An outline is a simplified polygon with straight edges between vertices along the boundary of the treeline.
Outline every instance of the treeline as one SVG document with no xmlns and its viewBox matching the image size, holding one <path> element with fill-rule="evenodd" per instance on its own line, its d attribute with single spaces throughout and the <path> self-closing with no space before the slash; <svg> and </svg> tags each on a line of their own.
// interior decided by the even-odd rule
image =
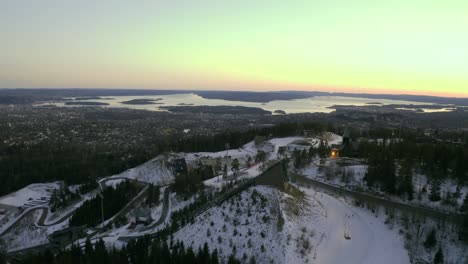
<svg viewBox="0 0 468 264">
<path fill-rule="evenodd" d="M 190 195 L 195 193 L 200 190 L 203 186 L 202 182 L 205 180 L 210 179 L 214 177 L 214 173 L 212 165 L 206 165 L 200 164 L 193 168 L 188 170 L 187 172 L 176 175 L 173 185 L 173 190 L 180 194 L 186 195 Z"/>
<path fill-rule="evenodd" d="M 49 203 L 51 212 L 52 211 L 53 212 L 58 209 L 61 208 L 65 207 L 72 203 L 74 201 L 80 198 L 80 194 L 78 190 L 74 191 L 71 191 L 67 188 L 62 189 L 64 190 L 59 190 L 55 189 L 52 194 Z"/>
<path fill-rule="evenodd" d="M 73 244 L 70 249 L 54 254 L 50 251 L 35 255 L 29 255 L 19 262 L 25 264 L 79 264 L 83 263 L 92 264 L 152 264 L 184 264 L 188 263 L 199 264 L 220 264 L 220 259 L 217 250 L 210 252 L 207 242 L 197 250 L 190 247 L 186 248 L 183 242 L 176 242 L 169 244 L 156 240 L 152 241 L 148 238 L 143 238 L 138 240 L 130 241 L 121 249 L 107 249 L 102 239 L 97 241 L 94 245 L 88 240 L 87 240 L 83 249 Z M 241 264 L 234 256 L 230 256 L 227 262 L 229 264 Z M 255 264 L 255 258 L 252 257 L 250 263 Z"/>
<path fill-rule="evenodd" d="M 192 216 L 193 212 L 203 207 L 204 206 L 217 195 L 222 193 L 226 190 L 224 189 L 217 193 L 208 193 L 200 192 L 200 195 L 196 198 L 194 202 L 182 208 L 171 213 L 171 230 L 174 231 L 178 230 L 179 225 L 184 225 L 190 221 Z"/>
<path fill-rule="evenodd" d="M 364 142 L 359 145 L 357 153 L 361 157 L 366 159 L 368 164 L 368 169 L 364 177 L 364 181 L 370 186 L 378 186 L 381 190 L 390 194 L 398 195 L 409 200 L 414 199 L 416 194 L 419 200 L 422 193 L 427 193 L 430 201 L 435 202 L 441 201 L 442 204 L 454 207 L 458 207 L 457 200 L 462 196 L 461 187 L 468 182 L 468 148 L 459 145 L 446 143 L 419 143 L 409 140 L 390 142 Z M 413 176 L 416 173 L 427 175 L 430 187 L 424 185 L 417 194 L 413 184 Z M 452 192 L 448 191 L 443 195 L 441 192 L 441 185 L 443 180 L 451 179 L 458 183 L 456 190 Z"/>
<path fill-rule="evenodd" d="M 386 166 L 391 172 L 396 170 L 389 164 L 397 162 L 402 166 L 402 170 L 407 173 L 416 170 L 426 175 L 432 180 L 439 180 L 451 178 L 462 183 L 468 182 L 468 147 L 464 146 L 446 143 L 418 143 L 408 140 L 404 140 L 397 142 L 391 142 L 386 144 L 374 142 L 364 142 L 360 143 L 357 151 L 357 156 L 367 159 L 370 166 L 375 166 L 376 172 L 384 170 L 380 166 Z M 377 179 L 389 176 L 380 175 L 373 175 Z M 390 177 L 394 173 L 389 173 Z"/>
<path fill-rule="evenodd" d="M 147 205 L 151 206 L 159 204 L 160 200 L 160 187 L 152 184 L 151 183 L 148 187 L 147 196 L 145 202 Z"/>
<path fill-rule="evenodd" d="M 151 154 L 141 150 L 137 147 L 133 149 L 120 149 L 117 147 L 97 145 L 93 146 L 70 143 L 63 144 L 43 143 L 31 146 L 22 145 L 10 146 L 5 146 L 0 143 L 0 196 L 22 188 L 32 183 L 63 181 L 68 185 L 85 183 L 89 184 L 93 184 L 97 178 L 112 175 L 123 171 L 129 168 L 134 167 L 148 160 Z"/>
<path fill-rule="evenodd" d="M 119 184 L 115 187 L 108 187 L 104 189 L 102 194 L 104 198 L 103 202 L 104 220 L 106 220 L 110 218 L 120 211 L 128 202 L 130 202 L 141 189 L 137 184 L 126 181 Z M 86 201 L 78 208 L 70 219 L 70 226 L 80 226 L 84 225 L 91 226 L 96 226 L 101 223 L 102 218 L 101 207 L 101 196 L 99 195 Z"/>
<path fill-rule="evenodd" d="M 330 156 L 331 152 L 331 147 L 329 147 L 327 143 L 323 141 L 321 141 L 318 146 L 317 148 L 311 147 L 302 149 L 302 150 L 298 149 L 294 149 L 291 157 L 293 164 L 294 168 L 299 169 L 303 168 L 307 165 L 316 157 L 324 158 Z M 284 150 L 283 149 L 279 150 L 279 155 L 284 155 Z"/>
<path fill-rule="evenodd" d="M 461 231 L 461 235 L 462 239 L 468 242 L 468 195 L 466 195 L 464 199 L 463 203 L 461 207 L 461 212 L 463 213 L 464 217 L 462 222 Z"/>
<path fill-rule="evenodd" d="M 326 126 L 316 123 L 287 123 L 267 128 L 246 130 L 247 131 L 227 131 L 216 135 L 198 136 L 182 139 L 174 136 L 147 142 L 143 145 L 135 145 L 130 148 L 120 148 L 116 146 L 98 145 L 91 145 L 72 143 L 42 142 L 35 145 L 22 145 L 8 146 L 0 141 L 0 191 L 0 196 L 13 192 L 32 183 L 47 182 L 62 180 L 67 184 L 80 184 L 92 182 L 98 178 L 112 175 L 141 164 L 150 159 L 166 151 L 183 151 L 187 152 L 204 151 L 220 151 L 225 149 L 227 144 L 231 148 L 238 148 L 250 141 L 257 135 L 279 137 L 302 134 L 303 129 L 322 131 Z"/>
<path fill-rule="evenodd" d="M 58 209 L 63 208 L 69 205 L 74 201 L 78 200 L 82 195 L 96 188 L 98 183 L 94 181 L 90 181 L 86 183 L 79 186 L 76 190 L 72 191 L 66 187 L 60 190 L 55 189 L 52 194 L 49 202 L 50 210 L 53 212 Z"/>
</svg>

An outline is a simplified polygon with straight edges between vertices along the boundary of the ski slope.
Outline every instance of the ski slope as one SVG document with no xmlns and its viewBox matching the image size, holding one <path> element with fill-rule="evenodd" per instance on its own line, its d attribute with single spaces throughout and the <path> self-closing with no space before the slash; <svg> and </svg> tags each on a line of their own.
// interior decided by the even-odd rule
<svg viewBox="0 0 468 264">
<path fill-rule="evenodd" d="M 312 263 L 323 263 L 332 264 L 336 263 L 359 264 L 390 264 L 397 263 L 401 264 L 410 263 L 408 254 L 404 247 L 404 241 L 402 236 L 398 234 L 398 230 L 392 230 L 384 224 L 384 216 L 375 216 L 371 212 L 364 209 L 352 206 L 342 200 L 328 194 L 320 192 L 316 192 L 310 189 L 300 189 L 305 192 L 306 196 L 311 202 L 320 205 L 315 207 L 311 207 L 311 210 L 320 211 L 315 213 L 315 218 L 320 218 L 313 221 L 302 221 L 302 224 L 306 224 L 308 230 L 315 230 L 315 235 L 313 236 L 311 244 L 314 249 L 310 251 L 306 257 Z M 297 256 L 290 260 L 298 262 L 299 257 Z M 349 235 L 350 239 L 345 239 L 345 233 Z"/>
</svg>

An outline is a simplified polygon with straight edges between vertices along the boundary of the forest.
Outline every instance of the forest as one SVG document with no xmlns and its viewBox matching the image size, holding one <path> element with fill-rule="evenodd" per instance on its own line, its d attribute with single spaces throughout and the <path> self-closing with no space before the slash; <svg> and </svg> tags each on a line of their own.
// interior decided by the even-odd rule
<svg viewBox="0 0 468 264">
<path fill-rule="evenodd" d="M 373 185 L 376 181 L 382 183 L 382 189 L 392 194 L 408 192 L 406 184 L 410 184 L 413 172 L 418 172 L 428 176 L 431 181 L 436 184 L 442 180 L 450 178 L 455 180 L 461 184 L 468 183 L 468 147 L 445 143 L 418 143 L 408 140 L 401 140 L 403 141 L 385 144 L 380 144 L 373 142 L 364 142 L 359 145 L 357 153 L 359 157 L 366 159 L 369 166 L 368 172 L 366 176 L 366 180 L 369 185 Z M 399 179 L 399 183 L 404 185 L 398 189 L 397 178 L 397 174 L 404 178 Z"/>
<path fill-rule="evenodd" d="M 102 196 L 104 197 L 103 201 L 104 221 L 110 218 L 120 211 L 128 202 L 134 198 L 141 188 L 137 184 L 126 181 L 114 187 L 108 187 L 103 190 Z M 101 196 L 99 195 L 86 201 L 78 208 L 70 219 L 70 226 L 80 226 L 84 225 L 91 226 L 96 226 L 101 223 L 102 218 L 101 213 Z"/>
<path fill-rule="evenodd" d="M 209 179 L 214 178 L 214 171 L 212 165 L 204 165 L 200 163 L 193 168 L 190 168 L 187 172 L 179 174 L 175 176 L 175 180 L 173 186 L 174 191 L 180 194 L 185 195 L 189 195 L 196 193 L 199 189 L 203 187 L 202 181 Z"/>
<path fill-rule="evenodd" d="M 20 261 L 20 263 L 29 264 L 76 264 L 82 263 L 97 264 L 144 264 L 148 263 L 161 264 L 183 264 L 187 263 L 200 264 L 219 264 L 220 262 L 217 250 L 210 252 L 208 245 L 205 243 L 203 248 L 193 249 L 190 247 L 186 248 L 182 241 L 172 242 L 168 244 L 159 240 L 152 241 L 148 238 L 143 238 L 138 240 L 130 241 L 126 246 L 121 249 L 114 249 L 110 250 L 106 249 L 103 239 L 97 241 L 94 245 L 87 239 L 83 249 L 73 244 L 70 249 L 54 254 L 50 251 L 35 255 L 30 255 Z M 231 264 L 240 264 L 241 262 L 231 255 L 226 263 Z M 256 263 L 255 258 L 252 256 L 248 263 L 252 264 Z"/>
<path fill-rule="evenodd" d="M 305 129 L 318 133 L 322 131 L 330 131 L 341 134 L 344 128 L 315 122 L 304 123 L 285 123 L 270 127 L 240 131 L 228 131 L 214 135 L 198 135 L 187 138 L 171 138 L 155 141 L 146 146 L 135 145 L 130 148 L 121 148 L 102 145 L 64 144 L 49 144 L 45 142 L 30 146 L 21 145 L 7 146 L 0 144 L 0 195 L 4 195 L 33 183 L 63 180 L 67 184 L 90 184 L 98 178 L 112 175 L 136 166 L 166 151 L 187 152 L 216 151 L 225 150 L 227 145 L 231 148 L 238 148 L 250 141 L 256 136 L 273 137 L 281 137 L 301 135 Z M 408 169 L 420 169 L 428 175 L 436 179 L 452 177 L 464 182 L 468 181 L 468 162 L 468 144 L 452 144 L 444 141 L 436 142 L 428 142 L 432 137 L 425 137 L 422 131 L 407 129 L 402 129 L 395 134 L 395 130 L 380 128 L 374 128 L 364 132 L 356 130 L 351 130 L 352 138 L 383 139 L 395 137 L 400 138 L 400 142 L 380 146 L 374 142 L 361 141 L 356 149 L 349 153 L 343 152 L 343 156 L 354 156 L 367 159 L 371 163 L 376 163 L 385 159 L 406 160 Z M 438 132 L 437 137 L 449 140 L 457 138 L 465 138 L 467 134 Z M 371 183 L 380 181 L 378 175 L 374 180 L 370 174 L 369 178 Z M 388 153 L 384 158 L 381 154 L 383 149 Z M 319 156 L 325 155 L 319 150 Z"/>
<path fill-rule="evenodd" d="M 184 139 L 174 138 L 161 139 L 144 145 L 134 145 L 130 148 L 120 148 L 115 146 L 99 145 L 92 145 L 69 143 L 59 144 L 45 141 L 34 145 L 21 145 L 7 146 L 0 141 L 0 191 L 0 197 L 33 183 L 57 181 L 65 181 L 66 185 L 75 184 L 81 184 L 93 182 L 98 178 L 110 176 L 141 164 L 154 157 L 166 151 L 183 151 L 187 152 L 204 151 L 220 151 L 225 149 L 227 144 L 232 148 L 237 148 L 250 141 L 257 135 L 272 136 L 277 137 L 302 134 L 303 129 L 322 131 L 325 127 L 318 123 L 287 123 L 267 128 L 255 129 L 244 131 L 227 131 L 216 135 L 196 136 Z"/>
</svg>

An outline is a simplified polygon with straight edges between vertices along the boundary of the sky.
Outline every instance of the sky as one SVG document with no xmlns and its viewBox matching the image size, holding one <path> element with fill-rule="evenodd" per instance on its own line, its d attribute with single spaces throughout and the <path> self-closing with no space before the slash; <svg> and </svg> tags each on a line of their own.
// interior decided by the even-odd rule
<svg viewBox="0 0 468 264">
<path fill-rule="evenodd" d="M 275 90 L 303 90 L 335 92 L 413 94 L 468 97 L 468 1 L 397 0 L 387 1 L 334 0 L 320 1 L 237 0 L 233 1 L 209 0 L 78 0 L 0 0 L 0 88 L 130 88 L 270 91 Z"/>
</svg>

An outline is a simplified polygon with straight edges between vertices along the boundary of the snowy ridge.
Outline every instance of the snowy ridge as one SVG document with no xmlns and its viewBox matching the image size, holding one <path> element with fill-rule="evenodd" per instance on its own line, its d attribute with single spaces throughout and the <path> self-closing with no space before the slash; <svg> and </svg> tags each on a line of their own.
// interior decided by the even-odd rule
<svg viewBox="0 0 468 264">
<path fill-rule="evenodd" d="M 165 155 L 160 155 L 155 158 L 137 167 L 128 170 L 122 173 L 113 176 L 108 179 L 117 178 L 126 178 L 148 183 L 161 186 L 170 184 L 174 179 L 174 175 L 171 169 L 165 160 L 166 160 L 167 156 Z"/>
</svg>

